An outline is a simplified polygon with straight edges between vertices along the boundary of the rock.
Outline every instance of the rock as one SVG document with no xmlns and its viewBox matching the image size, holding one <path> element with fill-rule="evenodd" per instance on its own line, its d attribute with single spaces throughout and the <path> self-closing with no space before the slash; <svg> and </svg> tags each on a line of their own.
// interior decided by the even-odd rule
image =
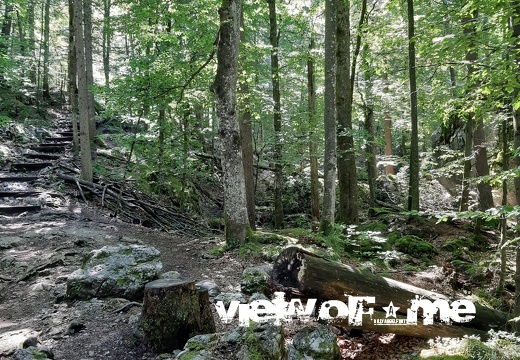
<svg viewBox="0 0 520 360">
<path fill-rule="evenodd" d="M 221 293 L 220 289 L 216 283 L 214 281 L 210 280 L 203 280 L 196 283 L 195 286 L 198 290 L 207 290 L 210 297 L 214 297 L 220 294 Z"/>
<path fill-rule="evenodd" d="M 242 360 L 262 359 L 263 360 L 273 360 L 284 359 L 286 355 L 286 350 L 282 326 L 276 325 L 269 323 L 263 323 L 248 327 L 238 327 L 228 332 L 221 334 L 212 334 L 198 335 L 189 339 L 185 346 L 183 351 L 179 353 L 175 359 L 180 360 L 196 359 L 201 360 L 209 360 L 217 358 L 222 358 Z"/>
<path fill-rule="evenodd" d="M 84 323 L 78 320 L 74 320 L 68 325 L 67 329 L 65 333 L 67 335 L 72 335 L 82 330 L 86 327 Z"/>
<path fill-rule="evenodd" d="M 33 336 L 31 336 L 24 340 L 23 345 L 22 343 L 22 348 L 35 347 L 38 345 L 39 341 L 37 337 Z"/>
<path fill-rule="evenodd" d="M 23 329 L 0 333 L 0 358 L 3 358 L 3 356 L 8 356 L 14 353 L 20 346 L 25 340 L 31 337 L 36 337 L 39 335 L 34 330 L 27 328 Z"/>
<path fill-rule="evenodd" d="M 2 237 L 0 240 L 0 250 L 3 250 L 8 249 L 19 246 L 20 244 L 23 240 L 21 237 L 13 236 L 8 236 L 6 237 Z"/>
<path fill-rule="evenodd" d="M 243 271 L 241 282 L 241 292 L 247 295 L 251 295 L 255 293 L 262 293 L 268 295 L 272 292 L 270 287 L 271 283 L 271 279 L 272 265 L 263 265 L 259 266 L 247 268 Z"/>
<path fill-rule="evenodd" d="M 159 278 L 162 279 L 180 279 L 180 273 L 176 271 L 167 271 L 169 272 L 162 273 Z"/>
<path fill-rule="evenodd" d="M 54 359 L 54 354 L 50 349 L 44 348 L 38 348 L 33 346 L 29 346 L 31 347 L 16 350 L 12 358 L 14 360 L 41 360 Z"/>
<path fill-rule="evenodd" d="M 234 301 L 238 301 L 243 304 L 247 303 L 247 300 L 242 293 L 222 293 L 213 298 L 213 302 L 223 301 L 224 304 L 226 308 L 228 308 L 231 302 Z"/>
<path fill-rule="evenodd" d="M 293 338 L 293 343 L 288 350 L 288 360 L 328 360 L 341 359 L 341 355 L 339 347 L 337 343 L 336 336 L 328 326 L 320 325 L 316 328 L 306 327 L 299 331 Z"/>
<path fill-rule="evenodd" d="M 157 278 L 159 273 L 162 268 L 162 264 L 159 259 L 160 252 L 156 248 L 137 245 L 120 245 L 116 246 L 107 246 L 93 251 L 83 259 L 82 267 L 71 274 L 67 280 L 67 297 L 71 299 L 84 299 L 110 297 L 122 297 L 132 300 L 136 300 L 142 297 L 145 284 Z"/>
<path fill-rule="evenodd" d="M 260 300 L 271 300 L 268 297 L 263 294 L 259 293 L 254 293 L 249 297 L 249 301 L 247 302 L 252 303 L 253 301 Z"/>
</svg>

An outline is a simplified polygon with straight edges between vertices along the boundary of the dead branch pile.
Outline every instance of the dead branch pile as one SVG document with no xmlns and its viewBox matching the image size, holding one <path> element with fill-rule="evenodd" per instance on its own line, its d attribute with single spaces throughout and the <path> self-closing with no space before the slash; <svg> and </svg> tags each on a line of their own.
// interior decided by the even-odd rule
<svg viewBox="0 0 520 360">
<path fill-rule="evenodd" d="M 156 200 L 126 184 L 110 183 L 99 183 L 86 181 L 75 176 L 59 172 L 57 176 L 67 182 L 76 185 L 83 200 L 86 201 L 85 193 L 89 193 L 97 197 L 100 201 L 100 205 L 113 211 L 113 215 L 127 222 L 145 224 L 151 224 L 164 231 L 176 231 L 185 234 L 203 236 L 211 234 L 210 230 L 205 226 L 191 217 L 177 212 L 170 208 L 160 205 Z"/>
</svg>

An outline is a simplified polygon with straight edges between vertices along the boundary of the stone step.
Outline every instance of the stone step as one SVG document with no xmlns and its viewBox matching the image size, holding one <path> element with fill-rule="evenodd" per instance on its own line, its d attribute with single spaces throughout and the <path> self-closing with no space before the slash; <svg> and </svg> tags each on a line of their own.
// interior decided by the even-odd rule
<svg viewBox="0 0 520 360">
<path fill-rule="evenodd" d="M 35 191 L 0 191 L 0 198 L 7 198 L 9 197 L 13 198 L 26 197 L 37 196 L 41 194 L 41 192 Z"/>
<path fill-rule="evenodd" d="M 37 163 L 12 163 L 10 169 L 14 172 L 25 171 L 29 171 L 40 170 L 47 167 L 52 165 L 52 163 L 46 162 L 39 162 Z"/>
<path fill-rule="evenodd" d="M 73 132 L 71 131 L 60 131 L 62 132 L 57 132 L 57 134 L 62 136 L 69 137 L 73 137 Z"/>
<path fill-rule="evenodd" d="M 31 182 L 39 179 L 38 178 L 37 176 L 3 176 L 5 177 L 0 177 L 0 183 L 7 183 L 11 182 L 15 183 L 26 182 Z"/>
<path fill-rule="evenodd" d="M 60 159 L 60 155 L 45 154 L 37 153 L 27 153 L 29 154 L 24 154 L 24 157 L 30 159 L 53 160 L 57 160 Z"/>
<path fill-rule="evenodd" d="M 0 206 L 0 215 L 17 215 L 21 214 L 25 212 L 34 212 L 42 210 L 40 205 L 27 205 L 25 206 Z"/>
<path fill-rule="evenodd" d="M 73 140 L 73 138 L 71 137 L 49 137 L 45 139 L 45 141 L 60 142 L 69 142 Z"/>
<path fill-rule="evenodd" d="M 50 153 L 63 152 L 65 151 L 65 147 L 63 145 L 53 146 L 55 145 L 41 144 L 43 145 L 31 147 L 30 149 L 36 151 L 45 152 Z"/>
</svg>

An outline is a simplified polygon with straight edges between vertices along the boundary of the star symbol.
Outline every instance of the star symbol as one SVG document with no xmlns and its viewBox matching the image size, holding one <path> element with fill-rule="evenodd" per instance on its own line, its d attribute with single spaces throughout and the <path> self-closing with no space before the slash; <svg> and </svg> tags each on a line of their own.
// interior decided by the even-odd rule
<svg viewBox="0 0 520 360">
<path fill-rule="evenodd" d="M 392 317 L 396 318 L 396 311 L 401 307 L 395 307 L 391 301 L 388 307 L 383 307 L 383 308 L 386 312 L 386 318 Z"/>
</svg>

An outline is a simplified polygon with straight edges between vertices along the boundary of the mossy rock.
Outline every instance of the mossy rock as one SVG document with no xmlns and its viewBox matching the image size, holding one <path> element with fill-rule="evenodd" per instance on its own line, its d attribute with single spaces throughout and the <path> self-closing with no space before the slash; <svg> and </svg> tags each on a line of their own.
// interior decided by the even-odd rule
<svg viewBox="0 0 520 360">
<path fill-rule="evenodd" d="M 378 207 L 373 207 L 375 208 L 370 208 L 368 211 L 368 217 L 373 218 L 380 217 L 378 216 L 392 214 L 393 212 L 392 210 L 388 208 Z"/>
<path fill-rule="evenodd" d="M 428 242 L 416 236 L 412 235 L 406 235 L 394 241 L 394 247 L 398 250 L 406 254 L 414 256 L 422 257 L 430 255 L 436 255 L 438 252 L 434 246 Z"/>
<path fill-rule="evenodd" d="M 288 241 L 288 239 L 283 236 L 273 233 L 256 231 L 251 234 L 249 241 L 254 242 L 261 244 L 286 245 Z"/>
<path fill-rule="evenodd" d="M 465 339 L 465 345 L 463 349 L 462 354 L 466 356 L 470 359 L 480 359 L 485 360 L 500 359 L 499 354 L 488 346 L 483 343 L 479 340 L 471 338 Z"/>
<path fill-rule="evenodd" d="M 367 231 L 382 232 L 387 230 L 389 226 L 385 223 L 380 221 L 373 221 L 367 224 L 359 226 L 359 230 L 363 231 Z"/>
</svg>

